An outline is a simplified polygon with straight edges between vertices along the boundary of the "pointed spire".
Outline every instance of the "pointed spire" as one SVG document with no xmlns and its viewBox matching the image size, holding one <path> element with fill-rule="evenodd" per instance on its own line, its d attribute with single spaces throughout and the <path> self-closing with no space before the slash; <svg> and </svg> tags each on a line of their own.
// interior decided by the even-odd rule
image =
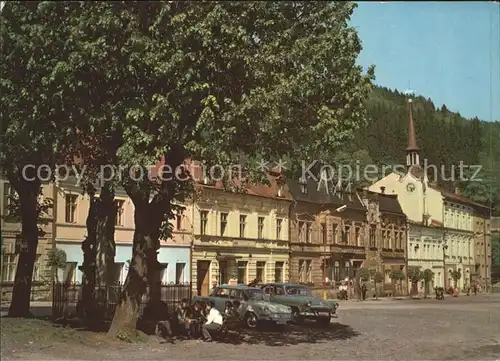
<svg viewBox="0 0 500 361">
<path fill-rule="evenodd" d="M 407 152 L 411 152 L 418 151 L 421 149 L 417 146 L 415 131 L 414 123 L 412 115 L 412 99 L 408 99 L 409 116 L 409 120 L 408 141 L 408 145 L 406 149 Z"/>
</svg>

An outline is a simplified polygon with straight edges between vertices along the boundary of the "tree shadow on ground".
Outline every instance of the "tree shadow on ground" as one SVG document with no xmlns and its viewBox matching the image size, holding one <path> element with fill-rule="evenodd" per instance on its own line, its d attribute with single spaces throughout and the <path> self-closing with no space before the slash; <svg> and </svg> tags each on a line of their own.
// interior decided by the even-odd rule
<svg viewBox="0 0 500 361">
<path fill-rule="evenodd" d="M 222 343 L 228 343 L 236 345 L 245 343 L 248 344 L 272 346 L 282 346 L 304 344 L 311 344 L 331 341 L 336 340 L 346 340 L 360 335 L 360 333 L 352 329 L 350 326 L 339 323 L 331 323 L 326 327 L 322 327 L 312 323 L 306 323 L 302 325 L 287 325 L 285 329 L 280 330 L 272 329 L 265 329 L 249 330 L 243 329 L 238 332 L 232 331 L 225 337 L 218 341 Z"/>
</svg>

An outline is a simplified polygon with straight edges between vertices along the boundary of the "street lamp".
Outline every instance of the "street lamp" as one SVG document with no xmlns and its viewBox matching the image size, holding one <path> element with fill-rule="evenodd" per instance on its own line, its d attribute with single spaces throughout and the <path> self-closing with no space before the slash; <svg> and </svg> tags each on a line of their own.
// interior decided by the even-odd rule
<svg viewBox="0 0 500 361">
<path fill-rule="evenodd" d="M 324 242 L 324 248 L 323 267 L 323 299 L 327 300 L 326 285 L 326 254 L 327 256 L 326 247 L 326 239 L 325 237 L 323 244 Z M 334 210 L 339 213 L 344 211 L 347 209 L 347 205 L 343 205 L 339 207 Z"/>
</svg>

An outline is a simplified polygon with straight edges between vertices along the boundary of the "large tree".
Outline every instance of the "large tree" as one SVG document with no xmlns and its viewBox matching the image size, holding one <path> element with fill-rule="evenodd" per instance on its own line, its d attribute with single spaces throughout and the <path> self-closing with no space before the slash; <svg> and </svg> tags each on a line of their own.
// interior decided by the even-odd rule
<svg viewBox="0 0 500 361">
<path fill-rule="evenodd" d="M 249 177 L 254 181 L 263 179 L 247 164 L 260 158 L 267 160 L 288 159 L 327 158 L 350 137 L 363 117 L 362 102 L 370 88 L 370 75 L 364 76 L 355 62 L 360 46 L 355 30 L 346 25 L 355 5 L 348 3 L 249 3 L 215 2 L 198 4 L 174 2 L 150 9 L 145 16 L 136 12 L 127 14 L 137 22 L 140 54 L 129 61 L 129 65 L 138 75 L 140 88 L 134 90 L 144 97 L 126 111 L 127 126 L 137 132 L 126 134 L 118 153 L 122 160 L 128 159 L 144 167 L 162 155 L 165 164 L 174 169 L 179 166 L 187 155 L 225 166 L 245 160 Z M 123 297 L 110 330 L 110 334 L 129 333 L 135 328 L 138 304 L 147 284 L 153 290 L 158 268 L 156 253 L 159 246 L 159 229 L 172 210 L 171 203 L 186 194 L 184 184 L 175 180 L 158 183 L 151 198 L 151 181 L 133 182 L 125 177 L 124 187 L 136 206 L 134 251 Z M 153 299 L 157 291 L 150 294 Z"/>
<path fill-rule="evenodd" d="M 64 163 L 64 157 L 56 159 L 58 152 L 71 138 L 68 118 L 61 117 L 65 100 L 60 96 L 59 89 L 50 86 L 51 80 L 58 77 L 59 61 L 57 54 L 61 53 L 64 47 L 58 24 L 50 26 L 41 26 L 44 22 L 44 13 L 37 2 L 18 3 L 10 1 L 2 10 L 0 15 L 2 60 L 0 67 L 0 90 L 2 94 L 0 101 L 1 134 L 0 169 L 17 193 L 19 202 L 19 214 L 22 224 L 21 232 L 23 244 L 18 261 L 11 304 L 9 311 L 10 316 L 29 316 L 32 274 L 37 251 L 39 233 L 37 223 L 40 212 L 39 196 L 42 182 L 51 178 L 57 160 Z"/>
<path fill-rule="evenodd" d="M 44 14 L 34 22 L 37 28 L 52 29 L 55 23 L 64 30 L 64 48 L 51 57 L 57 59 L 57 74 L 44 94 L 49 97 L 58 95 L 65 105 L 55 111 L 60 118 L 70 117 L 84 136 L 107 134 L 106 149 L 121 167 L 119 180 L 135 205 L 135 230 L 131 265 L 109 334 L 131 338 L 135 328 L 142 296 L 149 290 L 150 299 L 158 301 L 159 295 L 155 289 L 158 271 L 157 251 L 160 239 L 169 236 L 168 217 L 173 216 L 175 201 L 182 200 L 192 192 L 192 183 L 168 176 L 161 179 L 144 176 L 144 170 L 160 161 L 170 169 L 178 169 L 187 157 L 202 159 L 211 164 L 228 165 L 244 161 L 247 181 L 254 182 L 264 179 L 250 164 L 261 159 L 272 161 L 280 159 L 295 160 L 286 165 L 290 172 L 299 170 L 302 160 L 319 159 L 329 161 L 339 147 L 350 139 L 365 116 L 363 102 L 371 89 L 372 67 L 365 76 L 355 61 L 362 47 L 356 31 L 347 25 L 356 4 L 350 2 L 191 2 L 162 1 L 156 2 L 63 3 L 45 2 L 31 6 L 30 11 Z M 228 175 L 226 185 L 235 185 Z"/>
</svg>

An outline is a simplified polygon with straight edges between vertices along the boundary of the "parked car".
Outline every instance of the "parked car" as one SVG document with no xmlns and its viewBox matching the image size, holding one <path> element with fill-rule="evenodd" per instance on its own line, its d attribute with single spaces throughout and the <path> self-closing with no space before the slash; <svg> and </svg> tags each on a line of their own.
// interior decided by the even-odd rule
<svg viewBox="0 0 500 361">
<path fill-rule="evenodd" d="M 319 324 L 324 326 L 328 325 L 333 318 L 338 318 L 337 310 L 340 304 L 333 300 L 324 300 L 318 297 L 313 297 L 311 288 L 303 285 L 278 283 L 263 284 L 261 288 L 266 295 L 269 295 L 271 301 L 277 303 L 291 307 L 294 322 L 301 323 L 306 319 L 313 319 Z"/>
<path fill-rule="evenodd" d="M 240 285 L 233 286 L 223 285 L 213 289 L 209 296 L 195 296 L 192 301 L 193 305 L 197 301 L 207 302 L 211 299 L 214 303 L 216 308 L 224 315 L 225 305 L 227 301 L 239 301 L 237 311 L 247 327 L 252 328 L 256 328 L 260 323 L 268 322 L 279 325 L 284 325 L 292 321 L 292 313 L 291 308 L 283 304 L 270 302 L 269 297 L 259 288 Z"/>
</svg>

